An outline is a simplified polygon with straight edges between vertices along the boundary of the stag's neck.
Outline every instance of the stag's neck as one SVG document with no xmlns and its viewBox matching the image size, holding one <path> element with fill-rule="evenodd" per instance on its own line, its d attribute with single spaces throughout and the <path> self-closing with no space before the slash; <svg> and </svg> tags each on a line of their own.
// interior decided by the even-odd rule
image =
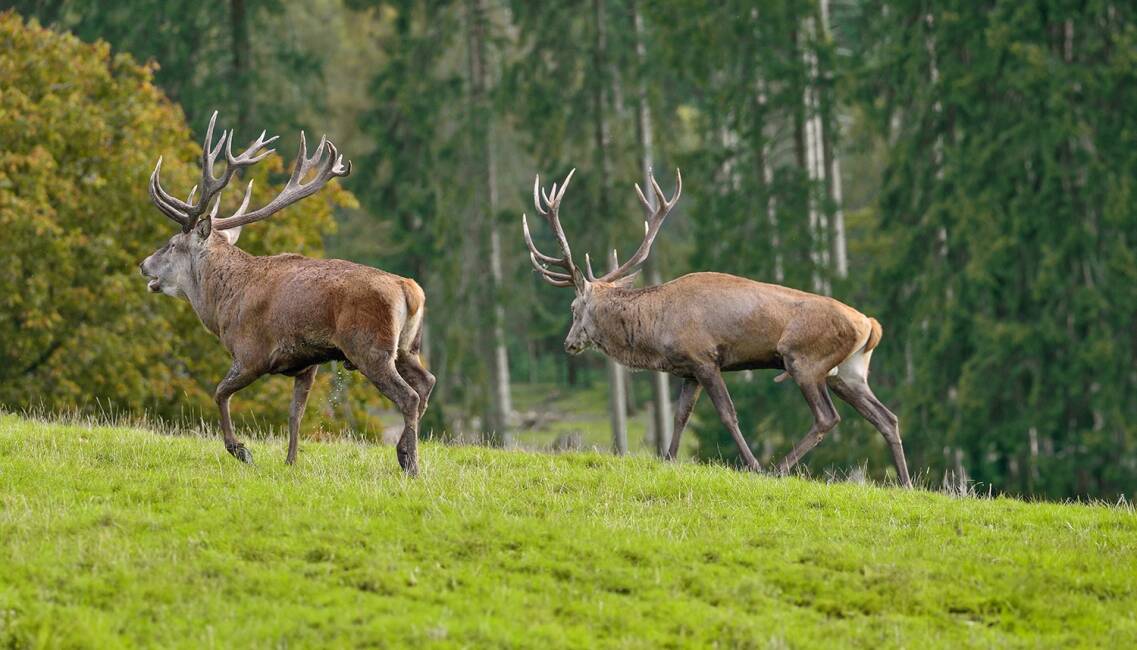
<svg viewBox="0 0 1137 650">
<path fill-rule="evenodd" d="M 193 276 L 195 281 L 186 293 L 187 298 L 204 326 L 216 336 L 220 336 L 226 321 L 227 306 L 244 291 L 249 279 L 255 276 L 250 268 L 254 263 L 255 257 L 224 241 L 212 240 L 194 260 Z"/>
<path fill-rule="evenodd" d="M 664 359 L 658 348 L 657 324 L 659 316 L 655 301 L 650 298 L 656 287 L 637 289 L 609 286 L 595 286 L 592 304 L 594 329 L 591 333 L 592 342 L 608 356 L 628 367 L 649 370 L 663 370 Z"/>
</svg>

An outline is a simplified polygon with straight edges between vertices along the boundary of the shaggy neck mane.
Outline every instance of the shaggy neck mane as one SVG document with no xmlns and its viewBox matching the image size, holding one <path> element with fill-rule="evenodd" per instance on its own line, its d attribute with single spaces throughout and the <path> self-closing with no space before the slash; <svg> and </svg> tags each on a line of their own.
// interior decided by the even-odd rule
<svg viewBox="0 0 1137 650">
<path fill-rule="evenodd" d="M 250 267 L 255 257 L 213 235 L 203 249 L 192 258 L 192 276 L 195 284 L 187 292 L 187 298 L 205 327 L 216 336 L 224 323 L 220 323 L 220 314 L 227 313 L 223 306 L 240 297 L 251 278 Z"/>
<path fill-rule="evenodd" d="M 653 340 L 657 310 L 653 306 L 652 297 L 659 288 L 653 286 L 639 289 L 618 287 L 610 284 L 595 284 L 591 304 L 594 322 L 606 323 L 605 327 L 594 327 L 589 335 L 598 348 L 624 365 L 638 369 L 653 369 L 659 366 L 656 354 L 644 345 Z"/>
</svg>

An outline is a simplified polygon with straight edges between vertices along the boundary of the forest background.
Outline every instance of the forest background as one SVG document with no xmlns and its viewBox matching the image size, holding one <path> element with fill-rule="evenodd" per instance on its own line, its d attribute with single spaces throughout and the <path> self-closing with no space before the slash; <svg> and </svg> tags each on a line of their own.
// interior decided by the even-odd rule
<svg viewBox="0 0 1137 650">
<path fill-rule="evenodd" d="M 1009 493 L 1051 498 L 1129 496 L 1137 482 L 1137 119 L 1137 8 L 1109 1 L 904 2 L 888 0 L 588 1 L 144 0 L 36 0 L 0 3 L 0 103 L 0 403 L 6 409 L 90 409 L 141 412 L 176 422 L 214 421 L 211 392 L 229 362 L 186 305 L 148 295 L 135 265 L 173 232 L 146 198 L 146 180 L 160 154 L 170 189 L 192 186 L 202 135 L 214 108 L 242 142 L 263 130 L 282 136 L 277 157 L 256 172 L 261 202 L 281 185 L 300 130 L 330 136 L 356 165 L 341 185 L 247 231 L 241 245 L 256 253 L 297 252 L 347 258 L 418 279 L 428 294 L 427 360 L 439 379 L 423 435 L 514 446 L 549 420 L 541 409 L 555 396 L 582 396 L 570 404 L 604 404 L 608 418 L 564 425 L 601 435 L 617 451 L 651 450 L 667 439 L 675 384 L 651 373 L 625 373 L 595 353 L 569 358 L 562 348 L 572 293 L 547 286 L 531 271 L 519 228 L 536 172 L 550 183 L 578 168 L 561 217 L 576 250 L 630 253 L 643 229 L 632 186 L 653 170 L 668 193 L 676 166 L 684 171 L 684 195 L 659 238 L 644 280 L 655 284 L 695 270 L 716 270 L 832 295 L 881 320 L 885 334 L 872 366 L 875 391 L 900 416 L 910 465 L 933 483 L 946 475 Z M 808 427 L 808 409 L 793 386 L 756 371 L 728 379 L 745 434 L 763 461 L 782 455 Z M 333 365 L 323 370 L 305 428 L 317 436 L 382 429 L 381 398 L 357 376 Z M 806 459 L 810 471 L 886 475 L 888 455 L 879 436 L 849 410 L 838 430 Z M 284 424 L 290 383 L 270 378 L 238 396 L 243 423 Z M 690 453 L 703 460 L 734 462 L 732 444 L 707 402 L 696 411 Z M 646 424 L 629 442 L 629 416 Z"/>
</svg>

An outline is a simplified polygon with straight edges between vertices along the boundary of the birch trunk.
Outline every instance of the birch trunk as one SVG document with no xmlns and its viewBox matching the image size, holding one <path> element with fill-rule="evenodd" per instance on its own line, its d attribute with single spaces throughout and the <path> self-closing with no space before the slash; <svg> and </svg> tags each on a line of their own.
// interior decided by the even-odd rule
<svg viewBox="0 0 1137 650">
<path fill-rule="evenodd" d="M 644 22 L 638 2 L 632 1 L 631 6 L 633 14 L 637 62 L 639 67 L 637 95 L 638 108 L 637 115 L 637 131 L 640 148 L 641 168 L 643 179 L 642 187 L 649 188 L 654 154 L 654 146 L 650 103 L 648 99 L 645 70 L 647 63 Z M 669 447 L 673 427 L 670 398 L 669 376 L 662 372 L 652 372 L 651 376 L 652 382 L 652 418 L 655 449 L 661 457 L 665 455 Z M 654 285 L 661 284 L 661 275 L 657 263 L 650 257 L 645 268 L 648 282 Z M 654 206 L 655 196 L 649 192 L 650 200 Z"/>
<path fill-rule="evenodd" d="M 610 163 L 608 155 L 610 136 L 606 113 L 607 109 L 606 86 L 608 74 L 607 43 L 605 28 L 605 0 L 593 0 L 594 39 L 593 52 L 593 78 L 592 83 L 595 150 L 599 175 L 600 189 L 598 200 L 598 210 L 601 215 L 610 215 Z M 609 381 L 610 421 L 614 453 L 623 454 L 627 452 L 627 407 L 624 368 L 610 358 L 606 360 Z"/>
<path fill-rule="evenodd" d="M 490 278 L 489 297 L 492 304 L 491 340 L 492 356 L 490 364 L 493 386 L 490 409 L 484 439 L 489 444 L 505 446 L 508 442 L 508 428 L 512 410 L 508 356 L 505 334 L 505 310 L 501 300 L 504 282 L 501 239 L 496 217 L 498 202 L 496 157 L 493 146 L 492 121 L 487 103 L 488 81 L 487 76 L 486 17 L 484 0 L 468 0 L 469 24 L 469 71 L 471 87 L 471 105 L 474 122 L 472 131 L 477 139 L 477 149 L 481 158 L 483 174 L 484 210 L 482 220 L 489 245 L 490 260 Z"/>
<path fill-rule="evenodd" d="M 840 279 L 848 276 L 848 260 L 843 207 L 843 193 L 840 166 L 840 160 L 833 143 L 837 125 L 835 117 L 822 134 L 822 145 L 827 182 L 827 192 L 833 207 L 832 224 L 833 272 Z M 829 23 L 829 10 L 830 0 L 820 0 L 822 36 L 828 41 L 832 38 Z M 836 111 L 832 110 L 828 114 L 832 114 Z"/>
<path fill-rule="evenodd" d="M 818 191 L 825 181 L 824 157 L 822 144 L 823 130 L 817 96 L 818 63 L 814 50 L 816 35 L 815 18 L 811 16 L 804 19 L 799 43 L 806 75 L 802 98 L 804 116 L 802 149 L 808 186 L 808 207 L 809 229 L 811 241 L 812 283 L 815 292 L 828 296 L 829 288 L 825 272 L 828 266 L 828 246 L 827 242 L 828 220 L 818 195 Z"/>
<path fill-rule="evenodd" d="M 773 192 L 773 169 L 770 160 L 770 144 L 763 133 L 755 147 L 761 186 L 765 196 L 765 209 L 767 220 L 770 230 L 770 244 L 773 255 L 773 270 L 775 282 L 779 284 L 784 282 L 784 265 L 781 247 L 779 223 L 776 198 Z M 760 128 L 764 129 L 768 102 L 765 79 L 759 78 L 756 85 L 757 101 L 761 124 Z"/>
</svg>

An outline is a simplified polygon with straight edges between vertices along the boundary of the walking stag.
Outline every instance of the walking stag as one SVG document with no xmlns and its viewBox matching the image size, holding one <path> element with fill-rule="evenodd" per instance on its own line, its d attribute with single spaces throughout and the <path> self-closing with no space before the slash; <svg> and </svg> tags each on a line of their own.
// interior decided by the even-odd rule
<svg viewBox="0 0 1137 650">
<path fill-rule="evenodd" d="M 331 179 L 348 175 L 352 166 L 325 137 L 309 158 L 303 132 L 294 170 L 283 191 L 263 207 L 249 212 L 252 182 L 247 186 L 241 206 L 230 216 L 218 217 L 221 192 L 236 173 L 273 153 L 263 133 L 238 156 L 232 153 L 233 131 L 222 132 L 219 142 L 212 144 L 217 112 L 211 118 L 204 142 L 201 180 L 184 202 L 166 192 L 160 184 L 161 157 L 150 178 L 149 195 L 161 212 L 180 226 L 180 231 L 139 265 L 150 291 L 187 300 L 205 327 L 219 338 L 232 357 L 232 367 L 215 389 L 226 450 L 242 462 L 252 462 L 251 452 L 234 436 L 229 407 L 231 396 L 267 373 L 295 377 L 289 421 L 288 465 L 295 462 L 300 422 L 319 363 L 341 359 L 349 369 L 357 368 L 402 411 L 404 427 L 396 449 L 399 462 L 406 474 L 417 474 L 417 430 L 435 380 L 419 361 L 425 297 L 416 281 L 343 260 L 307 258 L 293 253 L 258 258 L 235 247 L 242 226 L 264 219 L 318 191 Z M 223 151 L 225 167 L 219 174 L 214 167 Z"/>
<path fill-rule="evenodd" d="M 637 184 L 635 189 L 646 214 L 645 235 L 637 250 L 625 263 L 597 278 L 586 254 L 584 268 L 575 264 L 559 216 L 560 205 L 573 173 L 546 194 L 537 177 L 533 188 L 536 211 L 546 218 L 560 251 L 560 256 L 547 255 L 536 249 L 524 214 L 523 233 L 534 268 L 549 285 L 575 288 L 571 327 L 564 345 L 572 355 L 594 346 L 613 359 L 631 368 L 669 372 L 683 379 L 668 456 L 675 458 L 681 435 L 701 391 L 705 388 L 748 468 L 761 469 L 740 431 L 736 413 L 721 372 L 763 368 L 784 370 L 777 380 L 794 379 L 813 413 L 814 423 L 804 437 L 776 467 L 784 475 L 841 420 L 827 391 L 831 389 L 876 427 L 890 447 L 901 485 L 911 487 L 896 416 L 877 399 L 868 385 L 869 362 L 883 334 L 879 323 L 837 300 L 777 285 L 762 283 L 731 275 L 706 272 L 688 274 L 661 285 L 637 289 L 631 286 L 639 267 L 648 257 L 656 235 L 681 194 L 682 180 L 677 169 L 675 194 L 668 200 L 654 178 L 650 179 L 657 204 L 653 207 Z"/>
</svg>

